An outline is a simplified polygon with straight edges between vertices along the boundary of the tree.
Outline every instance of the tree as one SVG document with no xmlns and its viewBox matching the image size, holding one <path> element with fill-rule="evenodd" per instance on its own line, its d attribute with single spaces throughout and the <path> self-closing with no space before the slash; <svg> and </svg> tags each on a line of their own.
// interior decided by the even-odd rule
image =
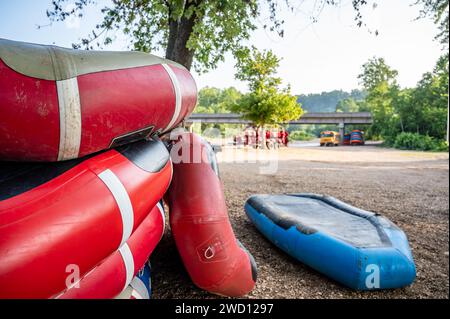
<svg viewBox="0 0 450 319">
<path fill-rule="evenodd" d="M 340 111 L 336 109 L 340 101 L 347 99 L 351 99 L 355 101 L 355 102 L 363 100 L 366 96 L 366 92 L 355 89 L 350 92 L 351 93 L 340 90 L 335 90 L 327 92 L 323 92 L 315 94 L 301 95 L 298 96 L 298 102 L 301 104 L 304 111 L 311 112 L 333 112 Z"/>
<path fill-rule="evenodd" d="M 441 140 L 445 138 L 446 134 L 447 111 L 448 103 L 448 54 L 439 59 L 433 71 L 425 73 L 415 88 L 402 90 L 392 99 L 393 106 L 401 121 L 400 126 L 402 132 L 426 135 Z"/>
<path fill-rule="evenodd" d="M 448 96 L 449 70 L 448 53 L 439 59 L 433 71 L 425 73 L 415 88 L 400 89 L 396 82 L 397 72 L 386 65 L 382 59 L 373 59 L 363 65 L 363 71 L 360 77 L 361 82 L 368 90 L 368 94 L 360 109 L 371 111 L 374 119 L 373 125 L 367 130 L 371 138 L 382 138 L 389 144 L 396 140 L 396 136 L 400 133 L 413 133 L 424 140 L 443 140 L 446 135 L 446 128 L 448 112 Z"/>
<path fill-rule="evenodd" d="M 415 89 L 411 92 L 411 108 L 414 108 L 416 113 L 418 113 L 416 127 L 418 133 L 431 136 L 443 140 L 446 136 L 446 132 L 448 108 L 448 96 L 449 74 L 449 58 L 447 54 L 439 58 L 433 71 L 425 73 Z"/>
<path fill-rule="evenodd" d="M 448 52 L 449 44 L 449 0 L 417 0 L 416 4 L 423 5 L 423 8 L 420 13 L 420 18 L 427 17 L 433 17 L 434 23 L 438 25 L 439 32 L 434 39 L 439 40 L 442 45 L 442 49 L 447 52 Z M 448 94 L 447 96 L 447 135 L 446 133 L 447 143 L 448 143 L 449 128 L 448 127 L 449 123 L 448 108 Z M 448 53 L 445 53 L 443 57 L 439 58 L 442 64 L 442 60 L 447 60 L 447 82 L 448 80 Z M 441 109 L 440 111 L 435 110 L 442 113 L 444 111 Z M 448 82 L 447 83 L 447 92 L 448 90 Z"/>
<path fill-rule="evenodd" d="M 93 49 L 95 45 L 102 47 L 111 43 L 115 40 L 114 32 L 121 31 L 128 37 L 131 46 L 136 50 L 150 52 L 159 49 L 164 49 L 166 58 L 178 62 L 190 70 L 193 65 L 197 71 L 205 71 L 215 67 L 219 61 L 223 61 L 225 52 L 234 52 L 240 48 L 242 40 L 248 39 L 252 30 L 256 29 L 257 17 L 261 15 L 264 7 L 268 8 L 268 18 L 263 27 L 283 37 L 284 33 L 283 25 L 285 21 L 278 17 L 281 5 L 285 5 L 291 12 L 301 4 L 301 0 L 294 4 L 287 0 L 280 3 L 276 0 L 112 0 L 112 4 L 102 8 L 103 20 L 99 21 L 89 36 L 80 40 L 80 43 L 73 44 L 74 48 L 80 48 Z M 52 7 L 46 12 L 51 21 L 63 21 L 72 16 L 83 17 L 85 8 L 98 2 L 95 0 L 78 0 L 74 2 L 74 6 L 68 7 L 69 0 L 52 0 Z M 325 5 L 338 5 L 341 0 L 310 0 L 315 2 L 314 10 L 310 18 L 314 23 Z M 368 0 L 353 0 L 352 5 L 356 12 L 355 20 L 358 26 L 362 25 L 361 7 L 367 4 Z M 263 6 L 264 1 L 268 6 Z"/>
<path fill-rule="evenodd" d="M 358 112 L 359 110 L 359 106 L 356 100 L 350 97 L 339 101 L 337 105 L 336 106 L 336 112 Z"/>
<path fill-rule="evenodd" d="M 279 91 L 274 86 L 260 91 L 249 93 L 243 96 L 233 108 L 233 111 L 241 114 L 243 118 L 252 121 L 258 129 L 263 128 L 267 124 L 275 124 L 286 123 L 292 120 L 297 119 L 303 114 L 301 107 L 297 102 L 295 96 L 291 95 L 289 89 Z"/>
<path fill-rule="evenodd" d="M 243 94 L 233 87 L 230 87 L 225 89 L 221 89 L 212 87 L 205 87 L 200 89 L 198 93 L 198 103 L 194 111 L 196 113 L 231 113 L 231 108 L 241 97 Z M 203 132 L 209 128 L 214 128 L 218 129 L 224 133 L 229 131 L 234 128 L 233 124 L 223 124 L 201 123 L 200 128 L 201 132 Z"/>
<path fill-rule="evenodd" d="M 215 109 L 217 108 L 217 104 L 219 103 L 220 93 L 220 89 L 212 87 L 206 87 L 201 89 L 200 89 L 198 93 L 198 100 L 197 105 L 195 111 L 197 113 L 217 113 Z"/>
<path fill-rule="evenodd" d="M 285 123 L 291 120 L 299 118 L 303 112 L 300 105 L 297 102 L 297 98 L 290 93 L 290 87 L 280 89 L 281 79 L 275 76 L 276 71 L 279 65 L 280 60 L 271 50 L 260 51 L 253 47 L 252 49 L 241 53 L 238 57 L 236 78 L 247 82 L 251 92 L 245 95 L 231 108 L 236 112 L 242 115 L 242 117 L 251 121 L 255 124 L 257 131 L 261 128 L 262 130 L 263 149 L 265 146 L 265 137 L 264 126 L 267 124 L 274 124 Z"/>
<path fill-rule="evenodd" d="M 388 86 L 396 85 L 396 78 L 398 74 L 398 71 L 392 69 L 388 66 L 383 58 L 374 57 L 371 59 L 362 66 L 362 73 L 357 76 L 364 89 L 369 92 L 375 89 L 379 85 L 384 83 Z"/>
<path fill-rule="evenodd" d="M 256 91 L 268 87 L 277 87 L 281 82 L 281 78 L 274 76 L 279 65 L 280 59 L 270 50 L 259 51 L 254 47 L 250 48 L 244 48 L 239 51 L 237 55 L 236 71 L 235 78 L 237 79 L 248 82 L 249 89 L 252 91 Z"/>
<path fill-rule="evenodd" d="M 198 95 L 198 104 L 195 110 L 196 113 L 230 113 L 232 105 L 236 104 L 243 94 L 233 87 L 227 88 L 222 90 L 217 88 L 211 87 L 205 87 L 200 89 Z"/>
<path fill-rule="evenodd" d="M 367 132 L 369 137 L 377 139 L 386 136 L 392 136 L 400 120 L 393 106 L 393 98 L 398 95 L 399 88 L 396 79 L 398 72 L 389 67 L 385 62 L 383 58 L 378 58 L 374 57 L 362 66 L 362 72 L 358 77 L 362 86 L 367 92 L 367 96 L 365 102 L 365 107 L 372 112 L 373 120 L 373 124 Z"/>
<path fill-rule="evenodd" d="M 236 104 L 238 100 L 242 97 L 242 93 L 235 88 L 234 87 L 231 87 L 224 89 L 221 91 L 221 95 L 220 97 L 221 101 L 220 106 L 221 104 L 220 111 L 222 113 L 227 113 L 231 112 L 231 110 L 232 106 Z"/>
<path fill-rule="evenodd" d="M 222 60 L 225 52 L 236 48 L 242 40 L 249 38 L 249 32 L 256 28 L 252 20 L 256 17 L 258 7 L 256 1 L 248 0 L 232 0 L 228 1 L 200 0 L 113 0 L 111 5 L 102 9 L 103 21 L 97 24 L 90 36 L 81 40 L 81 43 L 75 44 L 73 48 L 79 48 L 83 46 L 88 49 L 93 49 L 94 42 L 100 47 L 111 43 L 115 37 L 107 35 L 109 31 L 121 31 L 128 36 L 133 47 L 137 50 L 148 52 L 161 48 L 165 49 L 167 58 L 180 63 L 190 69 L 195 57 L 197 69 L 208 69 L 215 65 Z M 65 10 L 67 0 L 52 0 L 53 8 L 46 13 L 52 21 L 61 21 L 71 16 L 83 16 L 85 7 L 96 3 L 96 0 L 79 0 L 75 2 L 75 7 Z"/>
<path fill-rule="evenodd" d="M 441 44 L 443 44 L 443 48 L 446 52 L 448 50 L 449 36 L 449 0 L 417 0 L 415 5 L 421 5 L 424 7 L 420 12 L 420 17 L 431 17 L 438 26 L 440 32 L 436 35 L 435 39 L 440 41 Z"/>
</svg>

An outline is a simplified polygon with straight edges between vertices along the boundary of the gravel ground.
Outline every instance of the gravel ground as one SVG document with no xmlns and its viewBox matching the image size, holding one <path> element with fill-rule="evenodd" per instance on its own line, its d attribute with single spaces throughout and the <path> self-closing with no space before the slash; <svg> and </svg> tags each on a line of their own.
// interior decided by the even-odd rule
<svg viewBox="0 0 450 319">
<path fill-rule="evenodd" d="M 248 163 L 241 161 L 255 155 L 253 151 L 226 149 L 219 153 L 221 176 L 223 181 L 230 218 L 237 237 L 252 253 L 258 265 L 258 279 L 256 287 L 247 297 L 252 298 L 449 298 L 449 162 L 447 153 L 428 153 L 400 151 L 373 146 L 326 148 L 313 147 L 281 149 L 275 157 L 268 151 L 258 153 L 261 158 L 278 158 L 277 172 L 271 175 L 260 174 L 261 168 L 268 163 Z M 363 209 L 383 214 L 405 231 L 409 239 L 417 269 L 417 280 L 409 287 L 389 291 L 371 292 L 356 292 L 342 286 L 293 259 L 270 243 L 254 228 L 245 215 L 243 205 L 249 196 L 256 193 L 281 193 L 285 192 L 309 192 L 330 195 Z M 151 258 L 153 268 L 152 277 L 153 298 L 218 298 L 199 289 L 192 284 L 182 264 L 169 229 L 166 229 L 165 235 Z M 237 157 L 241 162 L 233 162 Z"/>
</svg>

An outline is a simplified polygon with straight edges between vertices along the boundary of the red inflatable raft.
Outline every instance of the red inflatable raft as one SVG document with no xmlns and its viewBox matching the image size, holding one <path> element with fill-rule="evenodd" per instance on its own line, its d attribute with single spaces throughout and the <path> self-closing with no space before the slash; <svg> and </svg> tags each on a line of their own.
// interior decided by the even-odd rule
<svg viewBox="0 0 450 319">
<path fill-rule="evenodd" d="M 170 184 L 172 168 L 168 151 L 161 141 L 150 140 L 137 142 L 84 159 L 75 160 L 58 163 L 3 163 L 0 167 L 0 298 L 47 298 L 65 289 L 66 267 L 71 264 L 78 265 L 81 276 L 124 244 L 161 198 Z"/>
<path fill-rule="evenodd" d="M 144 267 L 140 269 L 138 273 L 133 279 L 126 289 L 114 298 L 116 299 L 147 299 L 147 300 L 151 298 L 151 266 L 149 260 L 144 266 Z"/>
<path fill-rule="evenodd" d="M 216 294 L 230 296 L 243 296 L 252 290 L 255 284 L 257 272 L 255 261 L 251 255 L 236 239 L 229 220 L 221 182 L 218 175 L 217 164 L 214 152 L 209 144 L 193 134 L 181 134 L 177 143 L 172 146 L 171 154 L 174 170 L 173 179 L 169 189 L 168 196 L 171 229 L 179 252 L 183 262 L 192 280 L 198 287 Z"/>
<path fill-rule="evenodd" d="M 118 52 L 73 50 L 52 46 L 32 44 L 0 39 L 0 160 L 39 161 L 59 161 L 81 157 L 102 150 L 121 145 L 169 130 L 174 127 L 190 114 L 195 106 L 197 95 L 196 85 L 189 71 L 177 63 L 141 52 Z"/>
<path fill-rule="evenodd" d="M 125 244 L 120 247 L 120 249 L 105 259 L 78 281 L 72 283 L 68 289 L 53 297 L 64 299 L 107 299 L 114 298 L 126 289 L 130 290 L 131 296 L 133 290 L 139 288 L 139 283 L 135 277 L 137 273 L 144 265 L 152 252 L 161 238 L 164 231 L 164 210 L 159 203 L 150 213 L 138 227 Z M 137 283 L 137 287 L 132 286 Z"/>
</svg>

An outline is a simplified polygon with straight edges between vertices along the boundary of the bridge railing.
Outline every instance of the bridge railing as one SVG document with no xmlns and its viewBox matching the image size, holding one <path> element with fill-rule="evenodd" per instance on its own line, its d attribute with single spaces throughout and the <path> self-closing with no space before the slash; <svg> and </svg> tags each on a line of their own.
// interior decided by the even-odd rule
<svg viewBox="0 0 450 319">
<path fill-rule="evenodd" d="M 372 124 L 373 121 L 371 112 L 331 112 L 329 113 L 304 113 L 299 119 L 288 122 L 291 124 L 366 124 Z M 240 114 L 230 113 L 218 113 L 214 114 L 204 113 L 194 113 L 185 120 L 185 123 L 203 122 L 204 123 L 231 124 L 250 124 L 251 121 L 243 119 Z"/>
</svg>

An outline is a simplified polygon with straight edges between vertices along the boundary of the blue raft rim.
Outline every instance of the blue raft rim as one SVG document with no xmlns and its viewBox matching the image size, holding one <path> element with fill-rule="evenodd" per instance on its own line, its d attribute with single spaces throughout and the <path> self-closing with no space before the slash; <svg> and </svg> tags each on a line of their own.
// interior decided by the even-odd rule
<svg viewBox="0 0 450 319">
<path fill-rule="evenodd" d="M 292 196 L 312 199 L 323 202 L 346 213 L 367 219 L 376 228 L 382 243 L 379 247 L 359 247 L 336 237 L 289 218 L 284 218 L 264 204 L 263 200 L 256 195 L 250 197 L 245 204 L 245 210 L 248 217 L 264 236 L 281 249 L 299 261 L 320 272 L 348 287 L 357 290 L 373 290 L 399 288 L 410 285 L 416 277 L 416 270 L 412 254 L 405 233 L 395 225 L 387 219 L 376 213 L 365 211 L 328 196 L 307 193 L 285 194 L 283 196 Z"/>
</svg>

